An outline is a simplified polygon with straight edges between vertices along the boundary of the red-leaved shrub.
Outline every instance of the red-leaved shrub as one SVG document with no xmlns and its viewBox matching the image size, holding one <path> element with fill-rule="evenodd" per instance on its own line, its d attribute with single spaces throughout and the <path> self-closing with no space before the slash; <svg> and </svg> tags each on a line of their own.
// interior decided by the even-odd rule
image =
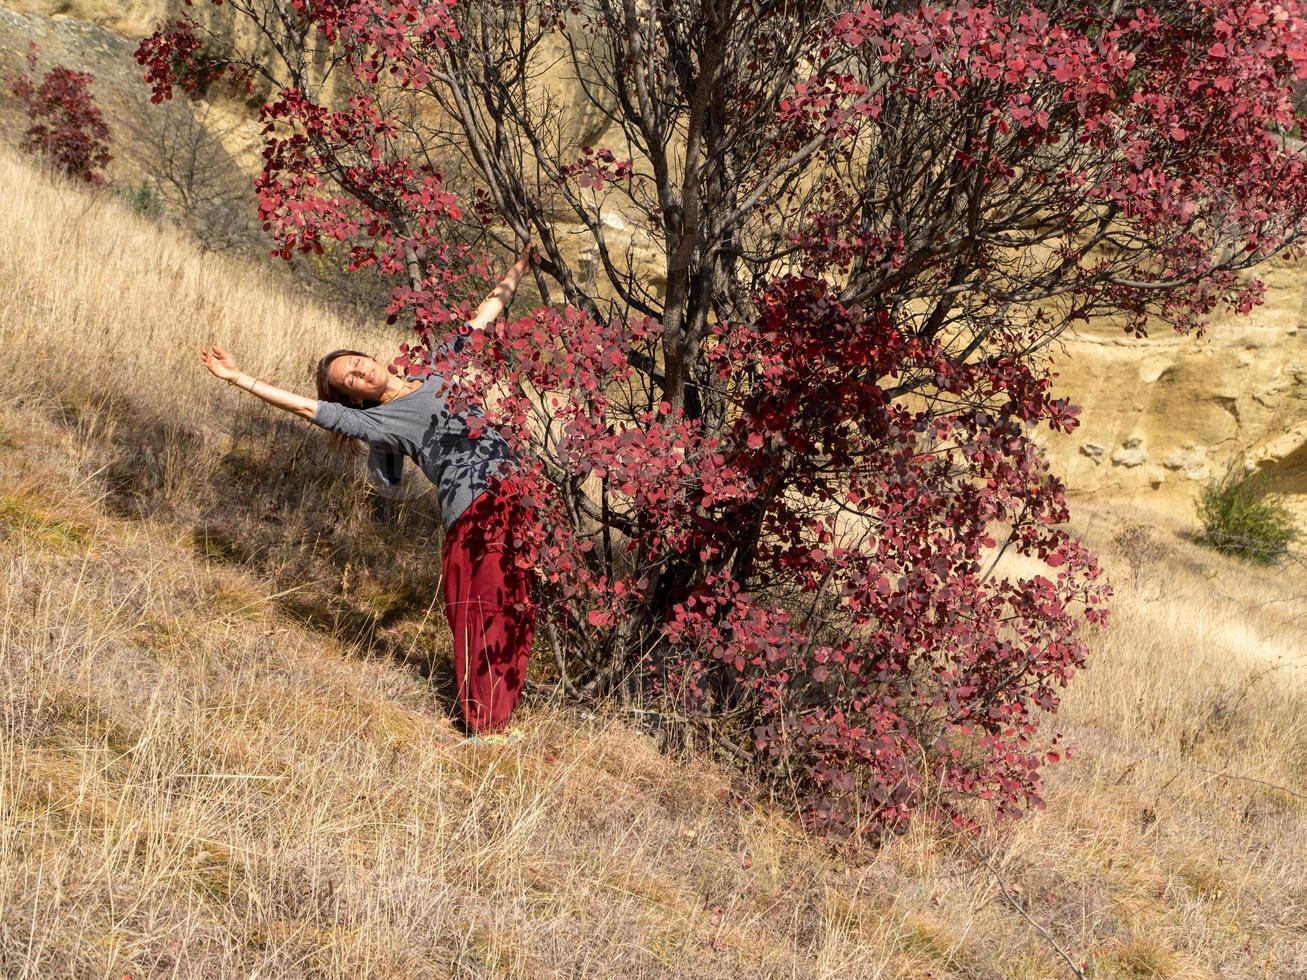
<svg viewBox="0 0 1307 980">
<path fill-rule="evenodd" d="M 28 73 L 16 74 L 10 78 L 11 90 L 22 104 L 31 123 L 24 135 L 22 148 L 41 157 L 57 170 L 72 178 L 96 185 L 103 184 L 104 178 L 98 169 L 106 166 L 112 158 L 109 151 L 110 129 L 89 88 L 95 77 L 90 73 L 74 71 L 62 66 L 56 66 L 47 71 L 38 84 L 33 77 L 37 67 L 37 47 L 31 43 L 27 56 Z"/>
<path fill-rule="evenodd" d="M 1298 0 L 1167 0 L 1142 7 L 1064 2 L 820 4 L 736 0 L 509 4 L 404 0 L 294 0 L 278 15 L 254 0 L 227 0 L 235 15 L 257 17 L 285 43 L 243 52 L 208 36 L 209 61 L 278 80 L 266 105 L 260 214 L 280 256 L 347 242 L 354 263 L 396 283 L 387 314 L 417 331 L 398 364 L 439 369 L 511 439 L 527 465 L 521 484 L 538 518 L 519 532 L 567 689 L 580 697 L 615 695 L 645 712 L 701 722 L 763 774 L 792 786 L 814 828 L 843 835 L 898 831 L 923 807 L 969 825 L 977 798 L 1012 816 L 1040 803 L 1039 768 L 1061 754 L 1038 727 L 1086 656 L 1079 628 L 1102 621 L 1105 590 L 1096 561 L 1069 531 L 1063 484 L 1046 467 L 1034 430 L 1072 430 L 1078 410 L 1051 394 L 1050 352 L 1075 321 L 1114 313 L 1139 335 L 1152 323 L 1199 331 L 1214 315 L 1249 311 L 1262 287 L 1244 271 L 1278 253 L 1298 254 L 1307 207 L 1306 161 L 1285 135 L 1297 125 L 1291 89 L 1307 75 L 1307 29 Z M 446 363 L 428 363 L 493 274 L 488 254 L 529 234 L 544 253 L 540 306 L 506 318 Z M 195 80 L 186 67 L 204 27 L 186 19 L 164 26 L 138 48 L 158 99 Z M 571 59 L 572 93 L 608 146 L 571 143 L 566 101 L 539 76 L 544 58 Z M 305 20 L 317 30 L 328 61 L 309 59 L 299 41 Z"/>
</svg>

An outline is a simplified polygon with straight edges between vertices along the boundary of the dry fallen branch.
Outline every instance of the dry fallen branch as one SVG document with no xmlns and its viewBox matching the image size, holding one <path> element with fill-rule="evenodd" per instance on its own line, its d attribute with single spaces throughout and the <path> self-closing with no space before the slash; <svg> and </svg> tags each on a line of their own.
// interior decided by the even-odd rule
<svg viewBox="0 0 1307 980">
<path fill-rule="evenodd" d="M 1061 958 L 1066 964 L 1071 974 L 1079 980 L 1084 980 L 1085 974 L 1075 963 L 1069 954 L 1052 936 L 1048 931 L 1032 918 L 1017 899 L 1009 890 L 1004 879 L 981 849 L 971 839 L 966 839 L 967 845 L 990 873 L 1000 890 L 1011 906 L 1017 910 L 1025 920 Z"/>
<path fill-rule="evenodd" d="M 1196 766 L 1199 770 L 1221 778 L 1250 782 L 1285 793 L 1299 799 L 1307 800 L 1307 795 L 1279 784 L 1256 778 L 1220 770 L 1216 770 L 1201 766 Z"/>
</svg>

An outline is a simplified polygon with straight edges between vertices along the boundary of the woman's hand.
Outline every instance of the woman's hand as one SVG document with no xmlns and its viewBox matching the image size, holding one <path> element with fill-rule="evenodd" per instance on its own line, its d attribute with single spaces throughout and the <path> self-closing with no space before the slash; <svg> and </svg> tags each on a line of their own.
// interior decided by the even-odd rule
<svg viewBox="0 0 1307 980">
<path fill-rule="evenodd" d="M 233 358 L 219 347 L 215 345 L 201 350 L 199 355 L 205 367 L 217 378 L 237 385 L 265 402 L 309 420 L 315 417 L 319 402 L 284 390 L 273 385 L 243 374 L 238 368 Z M 247 383 L 237 380 L 243 376 L 248 377 Z"/>
<path fill-rule="evenodd" d="M 201 349 L 200 356 L 205 367 L 216 377 L 223 381 L 232 382 L 239 376 L 240 372 L 235 362 L 230 355 L 215 345 L 208 348 Z"/>
<path fill-rule="evenodd" d="M 528 241 L 523 247 L 518 259 L 518 264 L 524 268 L 532 268 L 537 266 L 540 262 L 541 258 L 538 246 L 534 242 Z"/>
</svg>

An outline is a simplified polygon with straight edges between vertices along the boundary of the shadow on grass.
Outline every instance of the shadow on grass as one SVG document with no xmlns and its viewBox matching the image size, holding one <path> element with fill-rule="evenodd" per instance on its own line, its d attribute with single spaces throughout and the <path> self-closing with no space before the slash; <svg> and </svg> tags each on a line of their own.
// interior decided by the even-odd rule
<svg viewBox="0 0 1307 980">
<path fill-rule="evenodd" d="M 106 509 L 122 518 L 165 521 L 188 528 L 193 552 L 202 559 L 250 568 L 275 586 L 272 604 L 301 623 L 371 655 L 386 656 L 419 671 L 450 716 L 457 715 L 447 629 L 441 601 L 440 558 L 443 532 L 433 492 L 395 501 L 373 493 L 353 461 L 334 459 L 317 433 L 283 419 L 241 414 L 231 443 L 223 448 L 190 426 L 147 412 L 120 396 L 84 394 L 75 400 L 64 398 L 54 413 L 55 422 L 75 430 L 87 445 Z"/>
</svg>

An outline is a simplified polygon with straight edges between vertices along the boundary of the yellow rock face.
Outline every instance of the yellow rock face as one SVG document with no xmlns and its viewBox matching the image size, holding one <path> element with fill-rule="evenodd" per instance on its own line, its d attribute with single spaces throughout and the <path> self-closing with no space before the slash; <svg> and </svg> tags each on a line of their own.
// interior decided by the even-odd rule
<svg viewBox="0 0 1307 980">
<path fill-rule="evenodd" d="M 184 5 L 176 0 L 6 0 L 5 6 L 22 13 L 56 17 L 69 17 L 94 23 L 133 38 L 150 33 L 156 24 L 180 10 Z"/>
<path fill-rule="evenodd" d="M 1130 499 L 1188 515 L 1201 482 L 1234 459 L 1269 471 L 1276 487 L 1291 496 L 1290 504 L 1307 514 L 1307 295 L 1307 266 L 1276 262 L 1261 270 L 1267 290 L 1265 303 L 1246 318 L 1232 317 L 1213 325 L 1204 338 L 1186 337 L 1158 331 L 1144 341 L 1127 337 L 1115 322 L 1098 322 L 1081 331 L 1057 362 L 1059 391 L 1084 408 L 1081 427 L 1070 436 L 1050 435 L 1048 443 L 1054 464 L 1076 494 Z"/>
</svg>

